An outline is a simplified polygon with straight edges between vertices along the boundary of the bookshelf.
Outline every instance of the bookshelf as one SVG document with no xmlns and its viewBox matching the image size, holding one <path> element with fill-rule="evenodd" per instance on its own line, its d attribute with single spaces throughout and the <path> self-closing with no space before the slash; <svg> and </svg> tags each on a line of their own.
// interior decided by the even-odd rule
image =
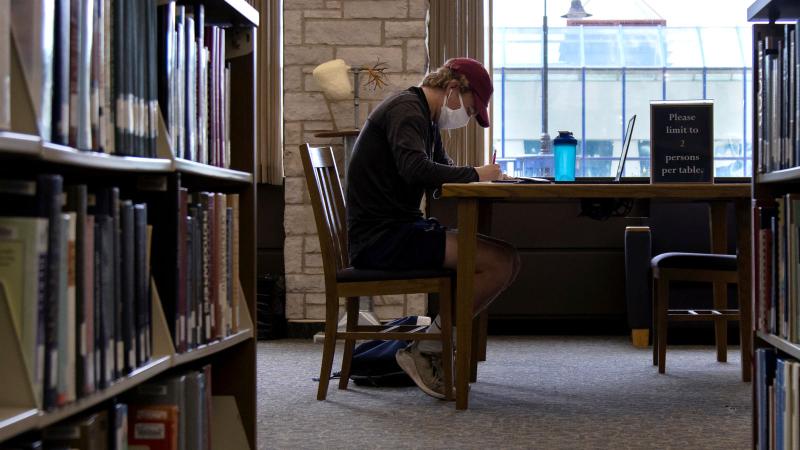
<svg viewBox="0 0 800 450">
<path fill-rule="evenodd" d="M 753 108 L 753 151 L 752 170 L 753 190 L 752 252 L 753 286 L 751 300 L 754 316 L 753 325 L 754 373 L 752 387 L 753 409 L 752 448 L 797 448 L 797 422 L 789 418 L 800 408 L 796 393 L 800 388 L 797 378 L 800 371 L 800 314 L 800 252 L 796 251 L 800 234 L 800 117 L 800 34 L 800 3 L 793 0 L 757 0 L 747 10 L 748 21 L 759 22 L 753 26 L 752 92 Z"/>
<path fill-rule="evenodd" d="M 94 189 L 118 188 L 120 200 L 130 200 L 135 204 L 145 204 L 153 241 L 148 254 L 150 281 L 149 323 L 152 341 L 149 359 L 103 387 L 53 408 L 47 408 L 33 394 L 35 387 L 28 375 L 22 354 L 20 337 L 13 331 L 11 310 L 0 295 L 0 355 L 4 368 L 3 382 L 0 386 L 0 445 L 20 435 L 34 433 L 106 404 L 142 384 L 174 371 L 212 364 L 213 395 L 229 398 L 240 420 L 230 432 L 242 431 L 251 449 L 256 449 L 256 332 L 254 319 L 256 312 L 256 188 L 255 184 L 256 158 L 256 53 L 246 47 L 222 57 L 229 83 L 229 128 L 226 161 L 212 165 L 179 157 L 171 144 L 163 110 L 157 109 L 159 130 L 150 157 L 129 156 L 141 151 L 117 146 L 114 152 L 77 150 L 77 146 L 51 142 L 40 129 L 40 113 L 34 105 L 35 98 L 24 78 L 27 73 L 19 55 L 12 44 L 10 59 L 10 126 L 0 130 L 0 178 L 36 179 L 41 173 L 62 176 L 64 186 L 87 185 L 92 199 Z M 238 261 L 228 256 L 228 315 L 235 315 L 230 304 L 234 296 L 238 302 L 238 319 L 225 319 L 228 329 L 206 341 L 196 342 L 184 351 L 177 351 L 176 339 L 168 324 L 174 318 L 169 307 L 178 295 L 180 256 L 179 214 L 175 206 L 182 187 L 194 195 L 206 192 L 238 197 Z M 259 22 L 259 12 L 245 0 L 206 0 L 200 2 L 179 0 L 174 4 L 188 8 L 204 4 L 205 24 L 223 29 L 232 36 L 254 36 Z M 238 281 L 229 272 L 234 264 L 238 266 Z M 161 9 L 166 0 L 150 0 Z M 227 219 L 231 231 L 233 219 Z"/>
</svg>

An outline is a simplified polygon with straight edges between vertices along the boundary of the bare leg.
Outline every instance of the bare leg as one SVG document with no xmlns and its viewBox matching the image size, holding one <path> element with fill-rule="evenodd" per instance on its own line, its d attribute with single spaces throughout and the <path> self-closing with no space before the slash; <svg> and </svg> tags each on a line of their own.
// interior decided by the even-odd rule
<svg viewBox="0 0 800 450">
<path fill-rule="evenodd" d="M 473 314 L 476 315 L 489 306 L 491 302 L 513 282 L 519 271 L 520 264 L 518 255 L 514 248 L 504 242 L 491 238 L 479 236 L 476 251 L 475 277 L 475 298 L 473 306 Z M 444 266 L 453 269 L 457 268 L 457 231 L 447 231 Z"/>
</svg>

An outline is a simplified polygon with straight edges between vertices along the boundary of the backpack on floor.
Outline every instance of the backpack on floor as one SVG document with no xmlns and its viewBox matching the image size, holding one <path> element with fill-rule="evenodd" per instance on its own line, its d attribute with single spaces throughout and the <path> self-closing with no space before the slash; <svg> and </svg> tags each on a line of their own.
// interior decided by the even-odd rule
<svg viewBox="0 0 800 450">
<path fill-rule="evenodd" d="M 391 387 L 414 386 L 414 382 L 398 365 L 395 358 L 395 353 L 399 350 L 407 347 L 411 341 L 397 340 L 374 340 L 361 343 L 354 348 L 350 378 L 358 386 Z M 418 316 L 408 316 L 391 321 L 386 325 L 416 325 L 420 323 Z"/>
</svg>

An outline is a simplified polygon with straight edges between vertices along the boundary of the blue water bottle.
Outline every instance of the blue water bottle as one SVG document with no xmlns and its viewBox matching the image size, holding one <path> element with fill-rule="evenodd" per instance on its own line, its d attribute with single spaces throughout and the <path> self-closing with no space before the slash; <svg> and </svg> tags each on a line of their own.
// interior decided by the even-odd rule
<svg viewBox="0 0 800 450">
<path fill-rule="evenodd" d="M 554 144 L 555 181 L 575 181 L 576 152 L 577 142 L 571 131 L 559 131 L 559 135 L 553 140 Z"/>
</svg>

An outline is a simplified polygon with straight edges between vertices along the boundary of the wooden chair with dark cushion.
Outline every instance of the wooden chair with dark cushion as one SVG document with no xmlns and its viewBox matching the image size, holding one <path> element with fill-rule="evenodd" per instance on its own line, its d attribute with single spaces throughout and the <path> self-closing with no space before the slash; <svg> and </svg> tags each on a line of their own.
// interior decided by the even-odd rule
<svg viewBox="0 0 800 450">
<path fill-rule="evenodd" d="M 740 315 L 749 313 L 748 308 L 740 305 L 740 309 L 728 309 L 727 304 L 727 284 L 737 284 L 738 278 L 737 256 L 733 255 L 719 254 L 670 252 L 659 254 L 651 260 L 654 302 L 653 309 L 653 364 L 658 365 L 659 373 L 665 373 L 665 365 L 668 323 L 672 321 L 714 321 L 716 330 L 717 361 L 723 362 L 727 360 L 727 320 L 740 320 Z M 712 309 L 669 309 L 669 284 L 673 281 L 706 282 L 713 283 L 714 295 L 714 303 Z M 742 339 L 746 339 L 747 333 L 741 333 Z M 746 364 L 746 358 L 742 358 L 742 364 Z"/>
<path fill-rule="evenodd" d="M 347 389 L 353 351 L 356 340 L 391 339 L 416 341 L 423 340 L 440 340 L 443 348 L 442 359 L 445 391 L 447 399 L 452 399 L 453 374 L 452 321 L 452 294 L 454 273 L 447 269 L 395 271 L 355 269 L 349 265 L 345 205 L 342 187 L 331 147 L 313 147 L 305 143 L 299 147 L 318 232 L 323 262 L 326 296 L 325 336 L 317 399 L 324 400 L 327 394 L 337 340 L 345 340 L 339 389 Z M 358 325 L 358 301 L 360 296 L 407 294 L 414 293 L 438 293 L 440 300 L 441 333 L 425 333 L 426 326 L 396 326 Z M 339 297 L 346 297 L 346 332 L 338 331 Z"/>
</svg>

